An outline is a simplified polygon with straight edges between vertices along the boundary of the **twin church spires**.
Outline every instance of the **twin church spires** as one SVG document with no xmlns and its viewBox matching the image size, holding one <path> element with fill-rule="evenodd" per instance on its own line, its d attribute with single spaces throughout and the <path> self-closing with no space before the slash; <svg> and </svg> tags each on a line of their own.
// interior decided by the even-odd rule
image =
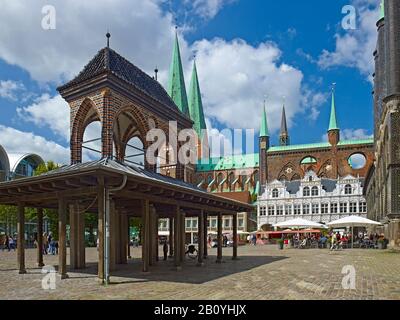
<svg viewBox="0 0 400 320">
<path fill-rule="evenodd" d="M 284 104 L 282 110 L 281 127 L 279 141 L 280 146 L 286 146 L 290 145 L 290 139 L 287 126 L 286 114 L 285 110 L 285 106 Z M 268 137 L 269 139 L 269 134 L 267 117 L 266 110 L 266 104 L 264 100 L 264 105 L 262 119 L 260 130 L 260 138 L 264 138 Z"/>
<path fill-rule="evenodd" d="M 189 90 L 189 99 L 186 92 L 183 68 L 177 31 L 175 37 L 172 59 L 170 70 L 168 88 L 168 93 L 181 112 L 189 117 L 194 123 L 193 127 L 200 138 L 202 138 L 203 130 L 206 130 L 206 125 L 203 108 L 200 88 L 197 71 L 196 63 L 194 60 L 192 75 Z"/>
</svg>

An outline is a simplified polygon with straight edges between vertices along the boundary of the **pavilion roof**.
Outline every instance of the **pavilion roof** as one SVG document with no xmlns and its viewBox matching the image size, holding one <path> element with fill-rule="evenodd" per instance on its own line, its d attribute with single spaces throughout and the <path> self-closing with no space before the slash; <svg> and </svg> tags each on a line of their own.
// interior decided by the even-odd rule
<svg viewBox="0 0 400 320">
<path fill-rule="evenodd" d="M 191 184 L 134 166 L 108 159 L 100 160 L 64 166 L 39 176 L 26 178 L 0 183 L 0 204 L 16 204 L 24 201 L 29 207 L 41 206 L 46 207 L 46 203 L 51 201 L 56 202 L 60 196 L 78 200 L 82 199 L 86 195 L 96 195 L 99 189 L 98 182 L 99 177 L 104 177 L 106 187 L 112 187 L 120 186 L 124 176 L 127 176 L 127 184 L 123 190 L 117 192 L 112 196 L 126 202 L 147 199 L 152 202 L 170 205 L 179 205 L 184 208 L 226 212 L 247 212 L 255 209 L 252 205 L 218 196 L 207 192 Z"/>
</svg>

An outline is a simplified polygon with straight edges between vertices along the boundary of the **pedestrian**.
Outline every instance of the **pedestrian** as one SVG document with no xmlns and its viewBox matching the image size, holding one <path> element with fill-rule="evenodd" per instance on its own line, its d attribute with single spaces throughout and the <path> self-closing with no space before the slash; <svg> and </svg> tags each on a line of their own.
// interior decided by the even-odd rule
<svg viewBox="0 0 400 320">
<path fill-rule="evenodd" d="M 16 250 L 15 241 L 13 237 L 11 235 L 9 238 L 9 252 L 12 248 L 14 251 Z"/>
<path fill-rule="evenodd" d="M 48 242 L 47 233 L 45 232 L 42 237 L 43 237 L 43 254 L 46 255 L 48 254 Z"/>
<path fill-rule="evenodd" d="M 166 240 L 165 239 L 163 246 L 164 261 L 166 261 L 168 256 L 168 245 Z"/>
<path fill-rule="evenodd" d="M 5 246 L 3 248 L 3 252 L 5 248 L 9 251 L 10 251 L 10 248 L 9 237 L 6 233 L 4 242 Z"/>
<path fill-rule="evenodd" d="M 52 245 L 51 247 L 53 236 L 52 238 L 52 234 L 50 231 L 49 234 L 47 238 L 48 247 L 48 251 L 51 255 L 52 251 Z"/>
<path fill-rule="evenodd" d="M 58 241 L 55 241 L 55 252 L 57 256 L 58 254 L 59 245 Z"/>
</svg>

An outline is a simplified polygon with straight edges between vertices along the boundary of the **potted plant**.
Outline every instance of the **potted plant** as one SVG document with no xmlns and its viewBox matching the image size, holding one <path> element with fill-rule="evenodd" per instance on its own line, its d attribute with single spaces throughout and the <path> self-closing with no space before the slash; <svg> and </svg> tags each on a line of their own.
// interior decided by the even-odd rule
<svg viewBox="0 0 400 320">
<path fill-rule="evenodd" d="M 283 250 L 284 246 L 284 240 L 283 239 L 279 239 L 277 240 L 278 248 L 281 250 Z"/>
</svg>

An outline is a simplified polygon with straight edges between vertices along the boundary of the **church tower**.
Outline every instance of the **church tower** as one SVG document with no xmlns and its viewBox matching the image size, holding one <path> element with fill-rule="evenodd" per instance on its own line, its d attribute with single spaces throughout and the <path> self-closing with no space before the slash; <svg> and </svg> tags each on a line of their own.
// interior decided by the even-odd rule
<svg viewBox="0 0 400 320">
<path fill-rule="evenodd" d="M 270 146 L 270 138 L 269 134 L 267 118 L 266 111 L 265 100 L 264 103 L 262 119 L 260 130 L 259 141 L 259 155 L 260 177 L 260 183 L 263 188 L 266 185 L 267 181 L 268 174 L 267 161 L 267 152 Z"/>
<path fill-rule="evenodd" d="M 283 105 L 282 114 L 281 125 L 281 129 L 280 133 L 279 142 L 280 146 L 286 146 L 290 145 L 290 139 L 287 127 L 287 123 L 285 109 L 285 105 Z"/>
<path fill-rule="evenodd" d="M 178 107 L 181 112 L 189 117 L 189 112 L 187 94 L 186 92 L 184 76 L 182 64 L 179 44 L 177 31 L 176 31 L 173 51 L 172 60 L 170 68 L 169 80 L 168 85 L 168 93 L 169 95 Z"/>
<path fill-rule="evenodd" d="M 328 131 L 328 139 L 329 143 L 333 146 L 337 146 L 340 140 L 340 130 L 337 124 L 336 112 L 335 101 L 335 95 L 334 86 L 332 89 L 331 111 L 330 115 L 330 119 Z"/>
<path fill-rule="evenodd" d="M 208 140 L 207 129 L 204 114 L 201 94 L 198 77 L 197 69 L 196 65 L 196 61 L 194 61 L 192 74 L 189 91 L 189 110 L 190 118 L 194 123 L 193 127 L 197 134 L 197 159 L 209 158 L 209 153 Z"/>
</svg>

